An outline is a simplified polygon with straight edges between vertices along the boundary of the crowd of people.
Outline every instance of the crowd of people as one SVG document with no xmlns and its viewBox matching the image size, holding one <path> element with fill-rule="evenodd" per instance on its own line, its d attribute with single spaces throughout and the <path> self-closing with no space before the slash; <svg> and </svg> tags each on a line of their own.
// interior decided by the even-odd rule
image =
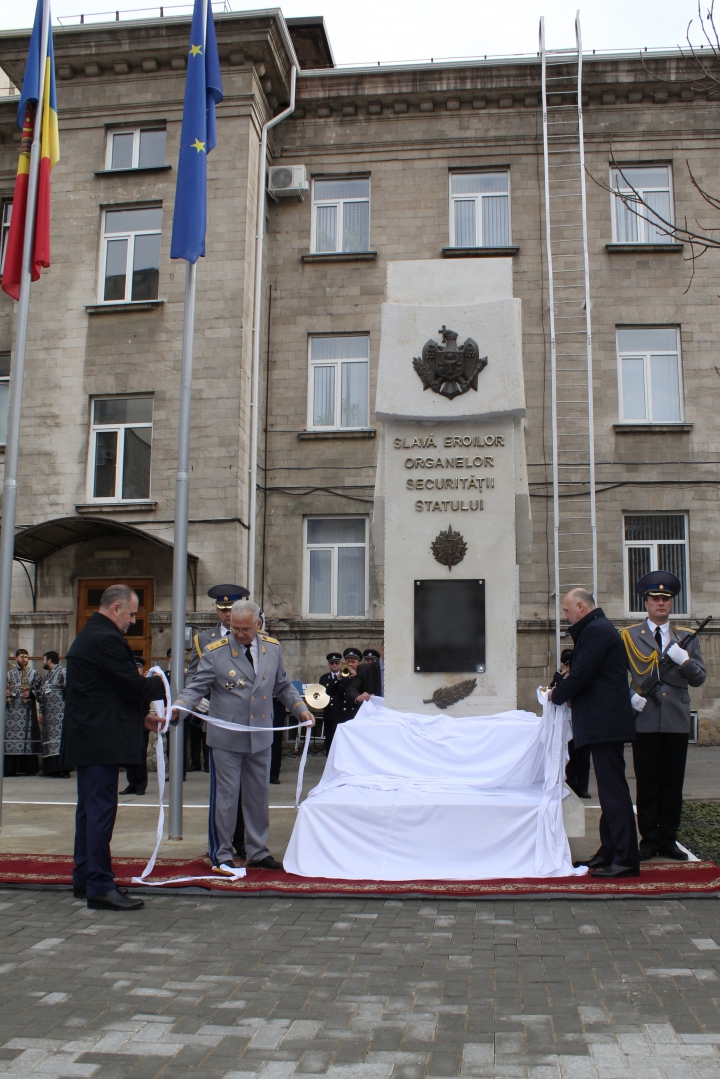
<svg viewBox="0 0 720 1079">
<path fill-rule="evenodd" d="M 60 665 L 58 652 L 48 651 L 42 656 L 42 666 L 45 672 L 42 676 L 30 664 L 30 656 L 26 649 L 18 648 L 15 653 L 15 665 L 10 667 L 7 677 L 4 776 L 38 775 L 70 778 L 70 772 L 60 764 L 60 751 L 65 705 L 65 669 Z"/>
<path fill-rule="evenodd" d="M 584 863 L 595 877 L 637 876 L 640 863 L 658 854 L 681 861 L 689 856 L 677 843 L 691 714 L 688 687 L 703 685 L 706 675 L 697 634 L 670 624 L 669 614 L 682 584 L 674 574 L 656 570 L 636 582 L 648 617 L 620 634 L 585 589 L 575 587 L 562 601 L 574 647 L 564 650 L 549 693 L 553 704 L 571 706 L 572 728 L 566 782 L 581 797 L 589 797 L 590 762 L 594 767 L 601 810 L 599 851 Z M 283 869 L 269 851 L 269 783 L 279 782 L 282 743 L 286 730 L 314 729 L 329 754 L 338 725 L 354 718 L 362 702 L 384 694 L 384 649 L 350 647 L 327 653 L 328 670 L 319 678 L 329 700 L 322 714 L 313 714 L 285 671 L 280 642 L 263 632 L 262 612 L 242 586 L 220 584 L 207 593 L 216 601 L 218 624 L 196 635 L 183 691 L 173 703 L 172 723 L 184 716 L 190 771 L 205 767 L 209 773 L 209 858 L 217 875 L 234 876 L 239 864 L 258 869 Z M 27 651 L 19 648 L 7 681 L 6 774 L 37 774 L 41 754 L 44 775 L 66 775 L 75 768 L 78 786 L 73 890 L 94 908 L 133 910 L 144 904 L 115 887 L 109 848 L 117 809 L 119 769 L 127 767 L 128 787 L 121 793 L 142 793 L 147 783 L 147 738 L 160 724 L 148 706 L 165 695 L 161 678 L 143 675 L 144 661 L 134 655 L 125 638 L 138 610 L 138 595 L 127 585 L 114 585 L 105 590 L 99 607 L 68 649 L 66 673 L 54 651 L 43 656 L 44 678 L 31 668 Z M 625 771 L 624 746 L 631 742 L 637 786 L 637 824 Z"/>
</svg>

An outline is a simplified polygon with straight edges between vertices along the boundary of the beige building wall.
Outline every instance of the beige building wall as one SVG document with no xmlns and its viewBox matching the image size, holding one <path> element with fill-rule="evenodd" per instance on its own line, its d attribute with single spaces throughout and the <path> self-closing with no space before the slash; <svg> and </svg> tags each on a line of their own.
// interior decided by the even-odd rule
<svg viewBox="0 0 720 1079">
<path fill-rule="evenodd" d="M 370 254 L 310 258 L 311 197 L 267 202 L 263 315 L 256 580 L 271 627 L 283 640 L 288 670 L 305 681 L 318 678 L 328 648 L 376 643 L 382 638 L 383 567 L 372 546 L 367 619 L 308 619 L 303 609 L 303 520 L 310 515 L 372 515 L 379 427 L 371 416 L 367 432 L 308 432 L 308 337 L 316 333 L 368 333 L 370 340 L 370 398 L 373 402 L 387 261 L 449 257 L 448 173 L 457 168 L 507 169 L 510 173 L 514 291 L 522 300 L 527 449 L 533 520 L 532 555 L 520 565 L 519 678 L 522 705 L 533 706 L 535 685 L 547 683 L 554 665 L 550 476 L 550 394 L 539 63 L 534 60 L 300 72 L 296 112 L 271 133 L 271 163 L 306 165 L 309 177 L 369 175 L 371 180 Z M 157 651 L 164 654 L 169 619 L 171 555 L 142 537 L 172 541 L 184 267 L 168 260 L 189 20 L 70 28 L 55 32 L 62 157 L 53 174 L 53 266 L 33 288 L 23 429 L 19 526 L 88 516 L 131 525 L 141 534 L 132 543 L 132 572 L 155 574 Z M 720 612 L 718 549 L 717 308 L 719 253 L 709 251 L 693 270 L 685 250 L 611 250 L 611 199 L 605 188 L 611 162 L 672 164 L 676 218 L 717 223 L 689 175 L 718 195 L 716 104 L 699 91 L 680 56 L 647 56 L 644 63 L 630 56 L 587 58 L 584 83 L 598 493 L 599 601 L 617 624 L 631 623 L 624 597 L 623 512 L 687 512 L 692 617 Z M 207 256 L 198 270 L 189 547 L 197 561 L 198 624 L 213 616 L 205 591 L 214 582 L 247 579 L 250 372 L 260 123 L 289 100 L 290 40 L 280 14 L 245 13 L 216 19 L 226 99 L 218 109 L 218 146 L 209 159 Z M 151 508 L 86 508 L 89 401 L 94 394 L 147 393 L 155 397 Z M 163 207 L 162 306 L 146 311 L 89 314 L 96 301 L 102 206 L 160 199 Z M 675 325 L 681 330 L 685 424 L 673 429 L 631 430 L 619 420 L 616 325 Z M 38 564 L 37 613 L 20 568 L 14 598 L 18 631 L 63 646 L 74 633 L 77 578 L 103 575 L 93 552 L 108 544 L 90 540 L 50 555 Z M 169 171 L 101 177 L 107 126 L 165 120 Z M 11 194 L 17 158 L 13 101 L 0 98 L 0 196 Z M 693 700 L 710 715 L 720 694 L 717 636 L 704 638 L 710 676 Z M 0 34 L 0 66 L 20 82 L 28 35 Z M 0 352 L 12 348 L 14 304 L 0 297 Z"/>
</svg>

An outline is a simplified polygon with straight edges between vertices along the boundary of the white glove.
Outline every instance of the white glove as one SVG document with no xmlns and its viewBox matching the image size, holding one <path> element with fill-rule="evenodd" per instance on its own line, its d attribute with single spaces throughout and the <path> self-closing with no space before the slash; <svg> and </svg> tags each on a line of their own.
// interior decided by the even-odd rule
<svg viewBox="0 0 720 1079">
<path fill-rule="evenodd" d="M 210 706 L 210 701 L 206 698 L 203 697 L 200 702 L 197 708 L 197 711 L 202 714 L 205 715 L 209 714 Z"/>
<path fill-rule="evenodd" d="M 644 709 L 647 704 L 647 700 L 645 697 L 641 696 L 634 692 L 631 697 L 631 703 L 632 707 L 636 712 L 640 712 Z"/>
<path fill-rule="evenodd" d="M 677 643 L 674 643 L 667 649 L 666 653 L 673 662 L 680 666 L 689 660 L 689 653 L 684 649 L 680 647 Z"/>
</svg>

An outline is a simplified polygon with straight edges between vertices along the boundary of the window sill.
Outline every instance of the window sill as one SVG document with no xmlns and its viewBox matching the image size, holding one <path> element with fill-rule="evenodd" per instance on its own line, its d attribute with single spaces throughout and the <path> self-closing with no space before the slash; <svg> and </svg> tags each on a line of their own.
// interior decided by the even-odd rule
<svg viewBox="0 0 720 1079">
<path fill-rule="evenodd" d="M 170 164 L 163 165 L 133 168 L 114 169 L 98 170 L 94 172 L 94 175 L 99 177 L 103 176 L 132 174 L 145 173 L 154 173 L 168 171 L 174 167 Z"/>
<path fill-rule="evenodd" d="M 618 423 L 613 425 L 614 429 L 617 434 L 626 434 L 649 433 L 659 434 L 676 433 L 689 433 L 695 424 L 682 422 L 680 423 Z"/>
<path fill-rule="evenodd" d="M 301 256 L 301 261 L 307 263 L 338 262 L 361 261 L 373 261 L 377 259 L 378 252 L 374 250 L 369 251 L 353 252 L 336 252 L 306 253 Z"/>
<path fill-rule="evenodd" d="M 442 254 L 444 258 L 471 258 L 494 257 L 507 257 L 515 255 L 519 252 L 519 246 L 508 246 L 504 247 L 442 247 Z"/>
<path fill-rule="evenodd" d="M 684 251 L 684 243 L 674 243 L 608 243 L 604 246 L 609 253 L 674 253 Z"/>
<path fill-rule="evenodd" d="M 89 315 L 96 315 L 112 313 L 121 313 L 156 310 L 166 303 L 163 299 L 148 301 L 135 301 L 120 303 L 114 303 L 110 302 L 92 305 L 86 305 L 85 309 Z"/>
<path fill-rule="evenodd" d="M 376 429 L 359 429 L 351 430 L 321 431 L 304 431 L 298 432 L 298 439 L 303 440 L 373 439 L 376 437 Z"/>
<path fill-rule="evenodd" d="M 135 500 L 133 501 L 119 501 L 111 503 L 88 503 L 75 505 L 75 511 L 80 515 L 90 515 L 108 513 L 112 513 L 120 511 L 145 511 L 157 508 L 157 501 L 151 500 Z"/>
</svg>

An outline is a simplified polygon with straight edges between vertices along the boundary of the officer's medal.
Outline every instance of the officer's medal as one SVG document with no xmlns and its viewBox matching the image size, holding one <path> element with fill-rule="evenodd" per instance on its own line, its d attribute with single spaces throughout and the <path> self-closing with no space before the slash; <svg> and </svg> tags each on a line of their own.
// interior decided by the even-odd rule
<svg viewBox="0 0 720 1079">
<path fill-rule="evenodd" d="M 228 691 L 237 688 L 243 689 L 247 686 L 247 681 L 246 677 L 241 675 L 236 681 L 230 681 L 226 682 L 225 687 Z M 232 669 L 228 673 L 230 678 L 235 678 L 236 674 L 236 670 Z"/>
</svg>

